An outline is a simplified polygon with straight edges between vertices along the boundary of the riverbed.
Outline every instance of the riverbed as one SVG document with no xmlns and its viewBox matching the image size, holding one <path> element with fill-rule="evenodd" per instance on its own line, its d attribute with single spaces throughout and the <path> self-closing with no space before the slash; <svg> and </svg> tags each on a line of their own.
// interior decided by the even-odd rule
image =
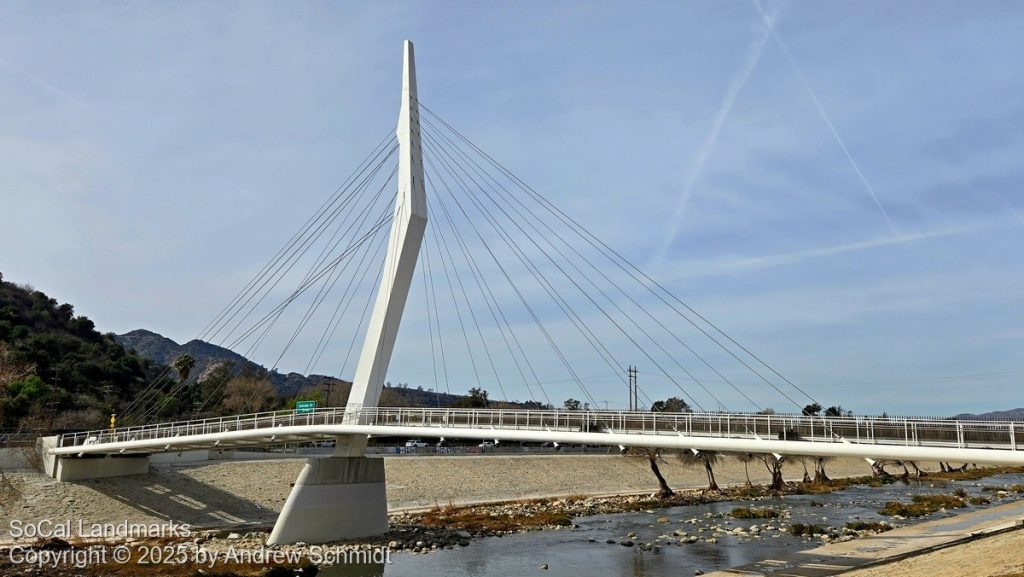
<svg viewBox="0 0 1024 577">
<path fill-rule="evenodd" d="M 982 487 L 1007 486 L 1024 482 L 1024 475 L 999 475 L 975 481 L 914 481 L 875 487 L 858 486 L 827 494 L 766 498 L 751 502 L 721 502 L 637 512 L 579 517 L 571 529 L 538 531 L 476 540 L 469 546 L 423 554 L 396 552 L 387 566 L 335 567 L 325 569 L 319 574 L 326 577 L 480 576 L 539 575 L 554 577 L 602 576 L 674 577 L 714 571 L 817 546 L 822 538 L 793 536 L 788 530 L 793 523 L 818 526 L 842 539 L 846 523 L 887 521 L 900 527 L 989 506 L 975 505 L 914 519 L 896 519 L 878 514 L 888 501 L 908 501 L 916 494 L 950 494 L 962 487 L 969 496 L 990 498 L 995 505 L 1023 497 L 1012 493 L 1000 496 Z M 742 505 L 777 510 L 781 518 L 744 520 L 730 518 L 729 512 Z"/>
</svg>

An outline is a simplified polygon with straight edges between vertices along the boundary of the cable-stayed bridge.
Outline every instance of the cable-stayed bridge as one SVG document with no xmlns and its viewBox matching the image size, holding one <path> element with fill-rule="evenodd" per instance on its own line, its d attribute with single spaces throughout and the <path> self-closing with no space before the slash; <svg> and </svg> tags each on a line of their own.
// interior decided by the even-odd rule
<svg viewBox="0 0 1024 577">
<path fill-rule="evenodd" d="M 331 197 L 257 273 L 198 336 L 251 356 L 279 341 L 272 369 L 304 353 L 306 374 L 333 357 L 328 350 L 347 350 L 338 373 L 354 375 L 346 406 L 305 412 L 279 411 L 202 418 L 209 407 L 225 394 L 227 380 L 194 401 L 193 419 L 166 422 L 167 411 L 190 393 L 190 382 L 157 378 L 118 417 L 119 427 L 42 439 L 49 472 L 62 481 L 148 471 L 148 455 L 166 451 L 244 447 L 334 439 L 335 456 L 307 461 L 269 540 L 273 543 L 326 541 L 383 533 L 387 524 L 383 462 L 364 456 L 370 436 L 411 436 L 545 442 L 767 454 L 982 463 L 1024 464 L 1016 443 L 1024 424 L 912 418 L 801 415 L 802 407 L 816 399 L 548 200 L 426 106 L 418 98 L 412 44 L 405 44 L 402 96 L 397 130 L 382 139 Z M 392 356 L 432 377 L 437 390 L 470 384 L 501 396 L 476 409 L 416 409 L 380 407 Z M 659 382 L 655 396 L 672 395 L 679 412 L 594 410 L 602 405 L 586 372 L 599 369 L 623 377 L 619 391 L 626 393 L 625 366 L 631 359 L 641 359 Z M 551 394 L 568 394 L 581 396 L 583 410 L 554 411 Z M 638 388 L 639 404 L 654 408 L 653 387 Z M 420 339 L 399 343 L 399 325 L 412 321 L 402 334 L 418 330 Z M 546 374 L 560 375 L 556 392 Z M 768 410 L 773 403 L 784 403 L 786 411 Z"/>
</svg>

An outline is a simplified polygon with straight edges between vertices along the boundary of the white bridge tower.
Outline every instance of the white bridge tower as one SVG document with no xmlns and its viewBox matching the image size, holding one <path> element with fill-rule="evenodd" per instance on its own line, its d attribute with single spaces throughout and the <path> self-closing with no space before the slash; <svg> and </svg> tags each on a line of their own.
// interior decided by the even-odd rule
<svg viewBox="0 0 1024 577">
<path fill-rule="evenodd" d="M 359 424 L 359 410 L 377 407 L 415 269 L 427 222 L 427 207 L 424 182 L 413 45 L 407 39 L 404 44 L 403 83 L 397 134 L 399 151 L 398 192 L 381 282 L 353 382 L 344 417 L 346 424 Z M 383 459 L 365 457 L 367 438 L 361 434 L 337 437 L 334 457 L 309 459 L 297 479 L 268 540 L 268 544 L 282 544 L 299 542 L 320 543 L 384 534 L 388 528 L 386 491 Z"/>
<path fill-rule="evenodd" d="M 360 409 L 377 407 L 387 372 L 427 223 L 427 206 L 425 192 L 413 46 L 407 39 L 404 44 L 404 58 L 402 96 L 397 131 L 399 147 L 398 192 L 381 282 L 356 371 L 346 409 L 346 420 L 353 419 Z"/>
</svg>

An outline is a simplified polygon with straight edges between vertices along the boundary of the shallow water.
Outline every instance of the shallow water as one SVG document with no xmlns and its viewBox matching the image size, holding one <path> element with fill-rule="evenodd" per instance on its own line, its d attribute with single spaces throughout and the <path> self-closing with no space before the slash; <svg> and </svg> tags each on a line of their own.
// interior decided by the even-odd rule
<svg viewBox="0 0 1024 577">
<path fill-rule="evenodd" d="M 1001 475 L 975 481 L 952 482 L 930 486 L 928 479 L 909 485 L 898 483 L 881 487 L 856 487 L 824 495 L 791 496 L 748 502 L 725 502 L 660 509 L 650 513 L 624 513 L 575 518 L 578 529 L 550 530 L 474 540 L 470 546 L 422 555 L 400 552 L 392 554 L 392 563 L 386 566 L 328 567 L 319 574 L 325 577 L 490 576 L 601 577 L 605 576 L 674 577 L 693 575 L 696 570 L 708 572 L 765 559 L 777 554 L 817 547 L 821 540 L 797 537 L 775 531 L 763 533 L 760 539 L 719 536 L 717 544 L 704 543 L 676 544 L 677 539 L 655 541 L 659 537 L 679 529 L 698 536 L 712 536 L 708 525 L 720 525 L 727 530 L 754 525 L 786 526 L 797 522 L 841 529 L 849 521 L 893 521 L 876 513 L 888 500 L 909 500 L 913 494 L 949 494 L 961 486 L 971 495 L 993 496 L 980 491 L 982 486 L 1022 483 L 1021 475 Z M 727 516 L 734 507 L 747 505 L 789 510 L 790 519 L 736 520 Z M 969 506 L 947 514 L 939 513 L 920 519 L 906 519 L 894 523 L 909 525 L 986 507 Z M 639 543 L 660 544 L 660 551 L 640 551 Z M 636 533 L 634 548 L 619 545 L 630 533 Z M 1010 501 L 1005 500 L 993 500 L 993 505 Z M 656 522 L 666 516 L 669 523 Z M 606 544 L 607 539 L 614 539 L 616 544 Z M 695 518 L 699 524 L 688 523 Z"/>
</svg>

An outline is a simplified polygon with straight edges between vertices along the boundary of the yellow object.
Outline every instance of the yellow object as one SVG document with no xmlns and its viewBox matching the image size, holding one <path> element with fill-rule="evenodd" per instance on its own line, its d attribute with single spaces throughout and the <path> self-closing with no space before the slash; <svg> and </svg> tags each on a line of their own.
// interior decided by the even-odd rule
<svg viewBox="0 0 1024 577">
<path fill-rule="evenodd" d="M 111 414 L 110 421 L 110 429 L 114 429 L 115 428 L 116 420 L 116 414 Z"/>
</svg>

